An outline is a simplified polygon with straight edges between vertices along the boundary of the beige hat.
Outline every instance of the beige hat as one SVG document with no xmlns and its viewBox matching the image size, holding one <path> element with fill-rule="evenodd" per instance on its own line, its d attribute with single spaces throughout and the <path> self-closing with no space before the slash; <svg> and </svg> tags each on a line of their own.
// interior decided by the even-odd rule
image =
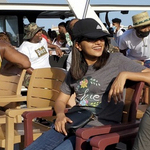
<svg viewBox="0 0 150 150">
<path fill-rule="evenodd" d="M 149 13 L 145 11 L 136 15 L 132 16 L 133 25 L 134 29 L 135 27 L 144 26 L 150 24 L 150 18 L 148 14 Z"/>
<path fill-rule="evenodd" d="M 32 22 L 33 23 L 31 23 L 28 25 L 24 27 L 24 32 L 25 34 L 24 39 L 29 39 L 33 38 L 33 37 L 36 33 L 44 28 L 45 27 L 38 27 L 37 24 Z"/>
</svg>

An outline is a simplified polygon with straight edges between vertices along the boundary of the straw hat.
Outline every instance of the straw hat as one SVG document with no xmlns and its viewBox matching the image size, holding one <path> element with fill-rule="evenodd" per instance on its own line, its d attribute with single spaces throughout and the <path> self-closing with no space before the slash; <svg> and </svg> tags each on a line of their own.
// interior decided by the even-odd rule
<svg viewBox="0 0 150 150">
<path fill-rule="evenodd" d="M 150 24 L 150 18 L 148 14 L 149 13 L 145 11 L 141 13 L 136 15 L 132 16 L 133 25 L 134 29 L 136 27 L 144 26 Z"/>
</svg>

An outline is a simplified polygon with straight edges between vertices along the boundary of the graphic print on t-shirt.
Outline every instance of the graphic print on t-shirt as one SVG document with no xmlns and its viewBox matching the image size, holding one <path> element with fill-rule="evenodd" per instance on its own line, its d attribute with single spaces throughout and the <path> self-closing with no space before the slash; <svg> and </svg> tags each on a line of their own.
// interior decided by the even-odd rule
<svg viewBox="0 0 150 150">
<path fill-rule="evenodd" d="M 88 106 L 97 107 L 101 102 L 101 96 L 96 93 L 90 91 L 95 91 L 91 89 L 99 88 L 97 87 L 100 86 L 100 83 L 98 82 L 99 81 L 91 77 L 87 77 L 83 79 L 78 82 L 77 85 L 78 85 L 76 89 L 78 94 L 81 95 L 82 95 L 80 101 L 79 99 L 79 104 L 83 106 Z"/>
<path fill-rule="evenodd" d="M 37 53 L 38 57 L 40 57 L 46 54 L 47 52 L 45 48 L 44 47 L 43 45 L 40 49 L 39 47 L 37 50 L 34 51 Z"/>
</svg>

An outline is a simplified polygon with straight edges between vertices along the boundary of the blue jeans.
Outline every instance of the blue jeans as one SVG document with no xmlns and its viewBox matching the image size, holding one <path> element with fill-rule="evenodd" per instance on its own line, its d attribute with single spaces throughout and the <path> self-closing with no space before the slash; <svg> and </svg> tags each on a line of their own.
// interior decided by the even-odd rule
<svg viewBox="0 0 150 150">
<path fill-rule="evenodd" d="M 149 150 L 150 148 L 150 107 L 148 107 L 140 123 L 139 130 L 133 146 L 133 149 L 131 150 Z"/>
<path fill-rule="evenodd" d="M 58 132 L 54 129 L 53 128 L 48 131 L 44 133 L 30 145 L 26 148 L 23 150 L 63 150 L 61 149 L 69 150 L 73 150 L 75 146 L 75 135 L 74 135 L 70 137 L 66 137 L 65 135 Z"/>
<path fill-rule="evenodd" d="M 145 62 L 144 60 L 144 66 L 148 67 L 149 69 L 150 67 L 150 60 L 146 60 Z"/>
</svg>

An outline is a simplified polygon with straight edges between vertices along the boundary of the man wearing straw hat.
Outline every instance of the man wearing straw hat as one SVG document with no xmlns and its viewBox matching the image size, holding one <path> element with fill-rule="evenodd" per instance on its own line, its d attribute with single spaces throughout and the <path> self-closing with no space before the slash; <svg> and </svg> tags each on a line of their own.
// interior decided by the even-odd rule
<svg viewBox="0 0 150 150">
<path fill-rule="evenodd" d="M 149 44 L 150 38 L 150 18 L 148 14 L 148 12 L 144 11 L 146 12 L 143 12 L 133 16 L 132 18 L 133 22 L 133 28 L 129 30 L 128 30 L 121 36 L 119 44 L 120 51 L 127 55 L 127 57 L 130 57 L 131 59 L 143 61 L 145 66 L 148 66 L 146 67 L 150 68 L 150 42 Z M 139 131 L 135 140 L 132 150 L 146 150 L 150 149 L 150 107 L 148 107 L 144 115 L 140 124 Z M 126 50 L 128 49 L 128 51 L 126 54 Z"/>
<path fill-rule="evenodd" d="M 150 33 L 149 35 L 150 29 L 150 18 L 148 14 L 149 13 L 145 11 L 143 12 L 133 16 L 132 18 L 133 24 L 133 29 L 128 30 L 120 37 L 119 46 L 120 52 L 124 53 L 126 56 L 134 60 L 139 60 L 144 62 L 144 65 L 150 68 L 150 45 L 148 41 L 150 41 Z"/>
<path fill-rule="evenodd" d="M 144 11 L 144 12 L 137 14 L 133 16 L 132 17 L 133 24 L 133 28 L 124 32 L 124 34 L 120 37 L 119 46 L 120 52 L 125 53 L 123 54 L 130 58 L 134 60 L 139 60 L 137 61 L 141 63 L 145 66 L 149 68 L 150 68 L 150 42 L 149 44 L 150 38 L 150 18 L 147 11 Z M 144 103 L 149 104 L 149 89 L 147 88 L 145 88 L 144 97 Z"/>
</svg>

